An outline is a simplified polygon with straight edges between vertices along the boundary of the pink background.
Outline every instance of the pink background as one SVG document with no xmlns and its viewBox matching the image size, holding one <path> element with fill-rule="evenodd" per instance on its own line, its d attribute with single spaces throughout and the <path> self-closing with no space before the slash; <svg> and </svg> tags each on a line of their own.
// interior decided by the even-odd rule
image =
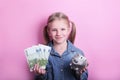
<svg viewBox="0 0 120 80">
<path fill-rule="evenodd" d="M 59 11 L 66 13 L 70 18 L 71 20 L 75 22 L 77 30 L 77 33 L 75 45 L 83 50 L 89 62 L 89 80 L 120 80 L 120 69 L 119 71 L 120 65 L 120 13 L 120 0 L 50 0 L 0 0 L 0 80 L 33 80 L 33 73 L 29 72 L 29 70 L 24 53 L 24 49 L 33 45 L 43 42 L 42 31 L 44 25 L 46 24 L 46 20 L 49 15 L 54 12 Z"/>
</svg>

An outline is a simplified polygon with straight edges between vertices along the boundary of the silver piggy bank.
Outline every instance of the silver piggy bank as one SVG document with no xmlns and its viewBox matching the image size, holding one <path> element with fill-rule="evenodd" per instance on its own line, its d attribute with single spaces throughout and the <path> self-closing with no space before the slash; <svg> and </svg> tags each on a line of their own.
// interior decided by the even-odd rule
<svg viewBox="0 0 120 80">
<path fill-rule="evenodd" d="M 70 65 L 71 69 L 76 70 L 74 71 L 79 71 L 88 66 L 87 59 L 83 56 L 79 54 L 76 54 L 72 59 Z"/>
</svg>

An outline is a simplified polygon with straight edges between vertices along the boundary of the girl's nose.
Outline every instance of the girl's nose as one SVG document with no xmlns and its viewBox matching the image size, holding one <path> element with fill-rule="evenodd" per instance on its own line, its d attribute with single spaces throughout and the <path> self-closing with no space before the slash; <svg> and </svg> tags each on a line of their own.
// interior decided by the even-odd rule
<svg viewBox="0 0 120 80">
<path fill-rule="evenodd" d="M 60 35 L 61 33 L 61 31 L 59 29 L 57 32 L 57 35 Z"/>
</svg>

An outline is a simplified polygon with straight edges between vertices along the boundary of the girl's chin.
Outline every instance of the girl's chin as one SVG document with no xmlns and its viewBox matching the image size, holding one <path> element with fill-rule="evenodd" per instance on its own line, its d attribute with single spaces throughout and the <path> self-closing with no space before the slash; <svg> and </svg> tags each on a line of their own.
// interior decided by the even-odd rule
<svg viewBox="0 0 120 80">
<path fill-rule="evenodd" d="M 55 40 L 55 44 L 56 43 L 60 44 L 64 42 L 66 40 Z"/>
</svg>

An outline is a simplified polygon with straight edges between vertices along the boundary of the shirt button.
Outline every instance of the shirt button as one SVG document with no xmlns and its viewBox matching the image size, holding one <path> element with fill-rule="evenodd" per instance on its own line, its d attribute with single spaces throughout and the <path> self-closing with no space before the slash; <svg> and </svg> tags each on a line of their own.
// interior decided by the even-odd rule
<svg viewBox="0 0 120 80">
<path fill-rule="evenodd" d="M 63 71 L 63 69 L 60 70 Z"/>
</svg>

